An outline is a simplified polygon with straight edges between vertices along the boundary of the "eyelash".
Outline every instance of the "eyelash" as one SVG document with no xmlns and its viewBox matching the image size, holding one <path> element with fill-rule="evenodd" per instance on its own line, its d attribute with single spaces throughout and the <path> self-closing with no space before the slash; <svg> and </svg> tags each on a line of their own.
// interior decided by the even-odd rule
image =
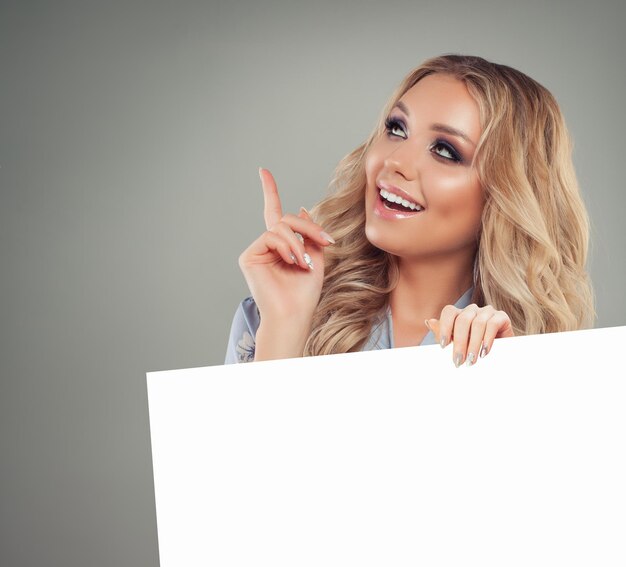
<svg viewBox="0 0 626 567">
<path fill-rule="evenodd" d="M 385 121 L 385 125 L 387 133 L 392 136 L 398 136 L 390 131 L 395 128 L 400 128 L 406 134 L 406 127 L 405 123 L 401 120 L 394 118 L 387 118 Z"/>
<path fill-rule="evenodd" d="M 435 155 L 447 161 L 455 163 L 462 163 L 462 158 L 460 154 L 453 145 L 446 141 L 441 139 L 438 139 L 430 145 L 429 150 Z M 391 132 L 397 128 L 401 130 L 406 136 L 406 126 L 403 120 L 395 118 L 386 118 L 385 123 L 386 131 L 388 136 L 397 137 L 403 137 Z M 436 151 L 437 148 L 442 148 L 446 150 L 451 157 L 447 157 Z"/>
</svg>

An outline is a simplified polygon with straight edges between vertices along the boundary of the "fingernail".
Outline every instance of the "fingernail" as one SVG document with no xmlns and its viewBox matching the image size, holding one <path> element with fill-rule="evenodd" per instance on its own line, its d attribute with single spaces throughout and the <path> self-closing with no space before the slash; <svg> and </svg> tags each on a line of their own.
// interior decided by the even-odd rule
<svg viewBox="0 0 626 567">
<path fill-rule="evenodd" d="M 294 232 L 294 234 L 299 241 L 303 244 L 304 244 L 304 238 L 302 234 L 298 232 Z"/>
<path fill-rule="evenodd" d="M 304 253 L 303 257 L 306 263 L 311 270 L 313 270 L 313 263 L 311 258 L 308 253 Z"/>
<path fill-rule="evenodd" d="M 445 348 L 445 347 L 447 343 L 447 337 L 442 337 L 440 341 L 440 344 L 441 348 Z"/>
<path fill-rule="evenodd" d="M 481 348 L 479 356 L 482 358 L 488 353 L 487 345 L 483 344 Z"/>
<path fill-rule="evenodd" d="M 468 366 L 472 366 L 474 364 L 475 360 L 475 354 L 472 352 L 468 354 L 467 360 L 467 364 Z"/>
<path fill-rule="evenodd" d="M 458 353 L 456 353 L 454 359 L 454 363 L 457 368 L 461 365 L 463 357 L 462 354 Z"/>
<path fill-rule="evenodd" d="M 296 256 L 292 253 L 291 252 L 290 257 L 294 264 L 298 265 L 298 261 Z"/>
<path fill-rule="evenodd" d="M 303 207 L 300 207 L 300 212 L 304 212 L 310 219 L 311 217 L 311 216 L 307 209 Z"/>
<path fill-rule="evenodd" d="M 259 167 L 259 175 L 262 181 L 262 174 L 263 168 L 261 167 Z"/>
<path fill-rule="evenodd" d="M 432 331 L 431 327 L 427 319 L 424 322 L 426 327 L 430 330 Z"/>
<path fill-rule="evenodd" d="M 323 230 L 320 234 L 322 237 L 323 238 L 332 244 L 335 244 L 336 242 L 329 234 L 324 231 Z"/>
</svg>

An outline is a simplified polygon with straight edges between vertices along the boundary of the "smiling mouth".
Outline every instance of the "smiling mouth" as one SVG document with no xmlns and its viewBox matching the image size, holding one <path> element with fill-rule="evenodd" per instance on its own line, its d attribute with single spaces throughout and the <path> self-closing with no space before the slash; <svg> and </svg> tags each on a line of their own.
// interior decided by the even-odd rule
<svg viewBox="0 0 626 567">
<path fill-rule="evenodd" d="M 418 204 L 410 201 L 385 189 L 379 188 L 379 195 L 385 207 L 393 211 L 410 212 L 418 212 L 423 210 L 424 208 Z"/>
</svg>

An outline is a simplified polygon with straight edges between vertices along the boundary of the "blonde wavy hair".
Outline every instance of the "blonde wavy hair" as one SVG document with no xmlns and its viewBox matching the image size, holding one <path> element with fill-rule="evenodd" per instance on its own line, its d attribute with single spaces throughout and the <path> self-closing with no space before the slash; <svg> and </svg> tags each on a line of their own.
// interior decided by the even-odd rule
<svg viewBox="0 0 626 567">
<path fill-rule="evenodd" d="M 371 143 L 385 132 L 385 120 L 396 102 L 421 79 L 433 73 L 444 73 L 463 81 L 479 107 L 482 130 L 473 161 L 486 197 L 474 271 L 474 301 L 480 305 L 490 305 L 509 314 L 516 335 L 574 330 L 592 326 L 594 319 L 593 293 L 586 268 L 589 234 L 588 217 L 579 190 L 571 157 L 571 142 L 559 107 L 551 93 L 537 82 L 515 69 L 473 56 L 445 55 L 430 59 L 409 73 L 393 93 L 368 139 L 339 163 L 329 187 L 330 194 L 313 209 L 313 217 L 336 238 L 337 244 L 325 250 L 325 279 L 310 335 L 305 346 L 304 355 L 318 355 L 361 350 L 375 324 L 384 315 L 398 276 L 397 258 L 373 246 L 365 237 L 365 160 Z"/>
</svg>

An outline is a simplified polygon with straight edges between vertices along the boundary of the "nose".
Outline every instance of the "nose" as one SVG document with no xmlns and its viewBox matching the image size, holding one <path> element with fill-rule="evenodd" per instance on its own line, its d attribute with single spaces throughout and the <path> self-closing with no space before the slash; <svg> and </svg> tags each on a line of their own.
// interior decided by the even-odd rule
<svg viewBox="0 0 626 567">
<path fill-rule="evenodd" d="M 419 149 L 413 144 L 409 143 L 409 139 L 397 143 L 393 149 L 384 160 L 384 165 L 389 171 L 400 175 L 409 181 L 416 179 L 419 171 Z"/>
</svg>

